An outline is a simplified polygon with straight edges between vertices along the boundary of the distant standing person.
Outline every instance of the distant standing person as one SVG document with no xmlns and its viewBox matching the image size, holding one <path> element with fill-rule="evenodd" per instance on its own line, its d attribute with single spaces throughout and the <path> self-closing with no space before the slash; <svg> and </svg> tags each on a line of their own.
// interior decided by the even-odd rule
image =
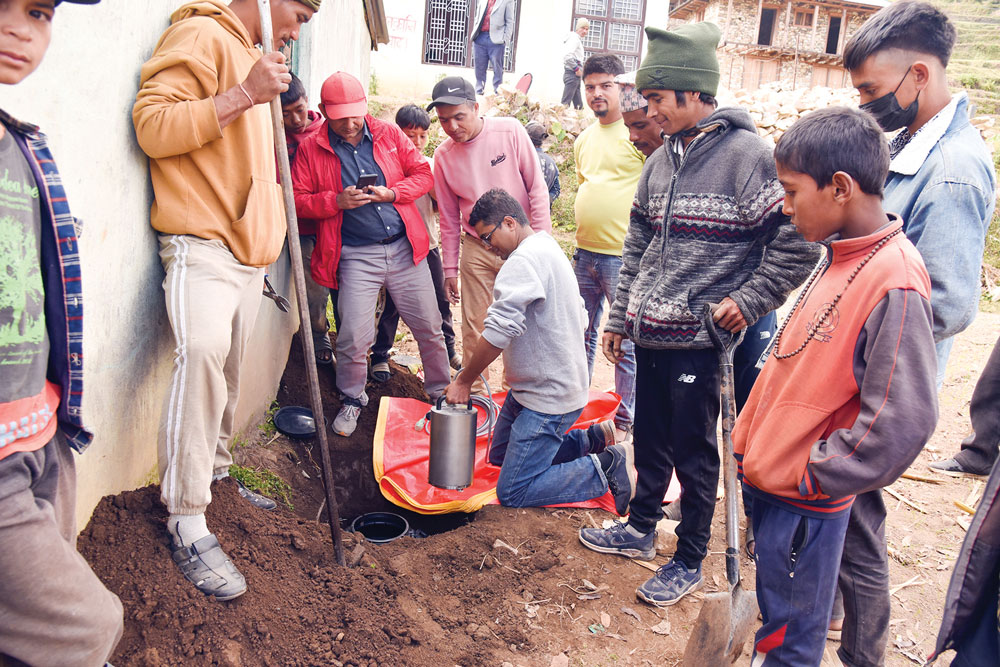
<svg viewBox="0 0 1000 667">
<path fill-rule="evenodd" d="M 441 240 L 446 291 L 452 304 L 459 302 L 459 274 L 461 278 L 461 298 L 463 366 L 468 365 L 471 353 L 482 334 L 484 318 L 493 297 L 494 280 L 504 261 L 489 244 L 482 241 L 469 222 L 469 214 L 480 197 L 490 189 L 502 188 L 518 201 L 527 214 L 534 231 L 551 231 L 551 223 L 548 192 L 536 152 L 523 126 L 514 118 L 484 118 L 480 116 L 473 86 L 461 77 L 448 77 L 435 84 L 428 110 L 436 109 L 439 121 L 448 138 L 436 149 L 434 157 L 434 183 L 439 207 Z M 474 383 L 475 391 L 480 391 L 481 382 Z"/>
<path fill-rule="evenodd" d="M 589 33 L 590 21 L 585 18 L 579 18 L 576 23 L 575 29 L 566 36 L 563 42 L 563 57 L 562 62 L 564 70 L 563 78 L 564 88 L 561 103 L 567 107 L 571 105 L 577 109 L 582 109 L 583 103 L 580 87 L 581 79 L 583 72 L 584 50 L 583 41 Z"/>
<path fill-rule="evenodd" d="M 527 123 L 525 128 L 537 152 L 549 194 L 550 209 L 561 192 L 561 188 L 558 168 L 553 157 L 543 151 L 542 142 L 549 136 L 542 125 L 535 121 Z"/>
<path fill-rule="evenodd" d="M 477 0 L 474 28 L 470 36 L 472 42 L 477 94 L 484 95 L 488 65 L 493 69 L 493 90 L 495 94 L 502 82 L 504 67 L 504 56 L 506 47 L 512 42 L 516 17 L 516 9 L 513 0 Z"/>
<path fill-rule="evenodd" d="M 644 155 L 629 141 L 629 131 L 622 119 L 619 84 L 614 79 L 625 72 L 623 62 L 614 54 L 600 54 L 589 57 L 584 66 L 583 80 L 586 100 L 599 121 L 581 132 L 574 144 L 574 156 L 579 186 L 575 203 L 576 234 L 575 273 L 588 316 L 585 340 L 589 372 L 592 377 L 600 336 L 599 332 L 606 298 L 609 305 L 614 302 L 622 260 L 622 250 L 629 223 L 631 207 L 645 160 Z M 615 390 L 622 399 L 615 417 L 616 441 L 620 442 L 630 437 L 635 406 L 635 355 L 632 341 L 625 339 L 622 344 L 623 357 L 615 366 Z"/>
</svg>

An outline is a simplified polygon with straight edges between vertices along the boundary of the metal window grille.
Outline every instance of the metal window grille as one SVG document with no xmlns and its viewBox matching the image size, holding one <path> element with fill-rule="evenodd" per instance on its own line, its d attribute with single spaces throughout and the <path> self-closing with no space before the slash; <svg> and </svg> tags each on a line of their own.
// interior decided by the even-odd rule
<svg viewBox="0 0 1000 667">
<path fill-rule="evenodd" d="M 589 16 L 606 17 L 608 8 L 608 0 L 576 0 L 575 9 L 575 13 Z"/>
<path fill-rule="evenodd" d="M 586 38 L 582 41 L 585 49 L 600 51 L 604 50 L 606 29 L 607 25 L 605 21 L 592 20 L 590 26 L 589 31 Z"/>
<path fill-rule="evenodd" d="M 586 58 L 601 53 L 613 53 L 622 59 L 627 71 L 637 70 L 641 55 L 646 4 L 649 0 L 575 0 L 570 29 L 574 27 L 578 18 L 584 17 L 590 19 L 590 28 L 587 38 L 583 40 Z"/>
<path fill-rule="evenodd" d="M 637 24 L 610 23 L 610 33 L 608 41 L 608 49 L 614 51 L 634 52 L 638 51 L 640 28 Z"/>
<path fill-rule="evenodd" d="M 642 19 L 642 5 L 641 0 L 612 0 L 612 18 L 637 21 Z"/>
<path fill-rule="evenodd" d="M 472 28 L 471 23 L 474 19 L 472 15 L 475 8 L 475 0 L 426 0 L 426 14 L 423 63 L 469 67 L 473 67 L 473 56 L 471 44 L 468 38 Z M 505 47 L 504 59 L 504 71 L 513 71 L 519 30 L 520 0 L 514 0 L 516 19 L 513 40 Z"/>
</svg>

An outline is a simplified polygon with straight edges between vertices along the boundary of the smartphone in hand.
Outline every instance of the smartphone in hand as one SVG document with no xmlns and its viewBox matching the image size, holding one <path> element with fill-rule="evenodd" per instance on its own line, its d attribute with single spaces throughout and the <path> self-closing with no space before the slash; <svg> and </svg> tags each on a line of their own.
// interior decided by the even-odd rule
<svg viewBox="0 0 1000 667">
<path fill-rule="evenodd" d="M 377 175 L 373 174 L 363 174 L 359 176 L 356 184 L 356 188 L 363 191 L 370 187 L 375 186 L 377 182 Z"/>
</svg>

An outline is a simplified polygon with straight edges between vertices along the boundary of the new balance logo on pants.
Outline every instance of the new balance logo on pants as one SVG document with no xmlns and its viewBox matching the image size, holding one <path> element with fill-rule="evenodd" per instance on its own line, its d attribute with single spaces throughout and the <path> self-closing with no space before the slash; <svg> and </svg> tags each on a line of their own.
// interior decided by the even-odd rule
<svg viewBox="0 0 1000 667">
<path fill-rule="evenodd" d="M 682 374 L 678 377 L 678 382 L 689 384 L 693 384 L 696 379 L 696 375 Z"/>
</svg>

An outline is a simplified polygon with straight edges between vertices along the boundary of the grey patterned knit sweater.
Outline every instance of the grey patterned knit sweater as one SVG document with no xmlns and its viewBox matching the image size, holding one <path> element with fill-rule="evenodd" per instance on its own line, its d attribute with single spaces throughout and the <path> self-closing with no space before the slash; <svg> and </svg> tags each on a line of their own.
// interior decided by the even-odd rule
<svg viewBox="0 0 1000 667">
<path fill-rule="evenodd" d="M 758 135 L 747 111 L 737 108 L 722 108 L 697 125 L 701 131 L 679 158 L 668 142 L 647 161 L 640 178 L 623 250 L 623 263 L 606 331 L 623 334 L 642 347 L 654 349 L 693 349 L 713 347 L 700 322 L 704 304 L 732 297 L 750 325 L 782 304 L 792 290 L 804 281 L 819 259 L 819 246 L 806 242 L 780 210 L 784 192 L 778 182 L 771 149 Z"/>
</svg>

